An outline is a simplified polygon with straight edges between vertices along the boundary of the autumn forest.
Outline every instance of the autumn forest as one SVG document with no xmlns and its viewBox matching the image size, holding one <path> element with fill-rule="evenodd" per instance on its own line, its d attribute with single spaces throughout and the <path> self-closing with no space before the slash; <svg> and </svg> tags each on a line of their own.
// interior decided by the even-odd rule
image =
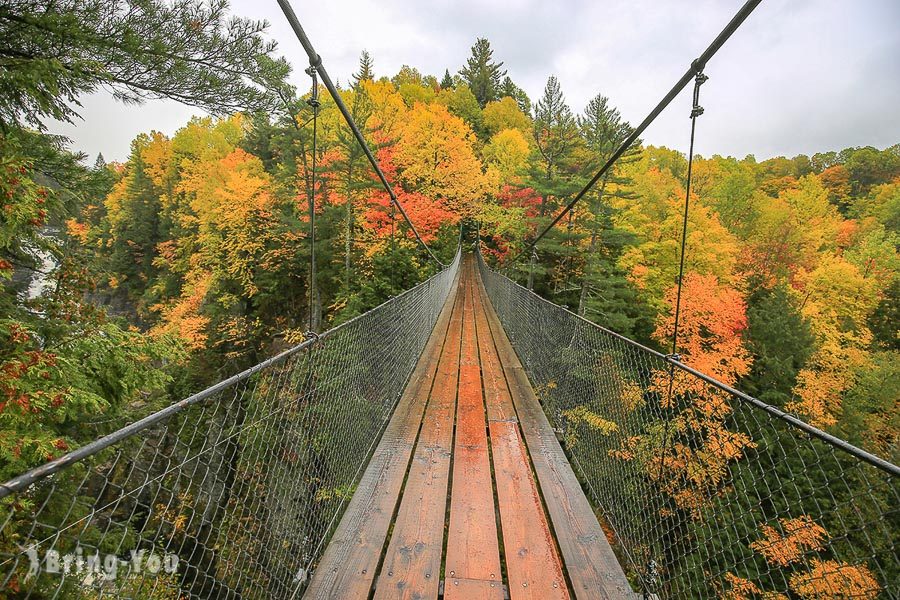
<svg viewBox="0 0 900 600">
<path fill-rule="evenodd" d="M 80 155 L 42 128 L 47 117 L 71 118 L 76 95 L 99 84 L 42 64 L 33 80 L 3 78 L 4 88 L 19 89 L 0 102 L 0 279 L 0 479 L 9 478 L 222 379 L 304 339 L 304 335 L 343 323 L 420 282 L 436 271 L 395 209 L 329 95 L 319 89 L 320 107 L 310 106 L 310 91 L 285 84 L 286 64 L 272 57 L 249 66 L 233 55 L 234 68 L 249 69 L 271 94 L 219 80 L 220 106 L 193 102 L 216 116 L 196 116 L 170 137 L 150 128 L 133 140 L 125 163 Z M 586 107 L 568 104 L 564 82 L 550 75 L 540 96 L 531 98 L 512 80 L 486 38 L 478 41 L 443 73 L 422 73 L 409 65 L 392 74 L 380 71 L 377 57 L 363 51 L 353 77 L 341 76 L 340 93 L 422 238 L 445 263 L 454 256 L 462 227 L 469 245 L 478 230 L 485 260 L 542 296 L 606 328 L 667 353 L 672 333 L 687 166 L 685 150 L 641 144 L 631 149 L 540 244 L 535 259 L 514 259 L 633 131 L 601 87 Z M 791 157 L 695 156 L 685 251 L 680 355 L 685 363 L 894 463 L 900 462 L 900 315 L 900 144 L 888 148 L 854 147 Z M 186 97 L 185 84 L 161 79 L 143 83 L 159 96 Z M 127 68 L 109 82 L 135 103 L 149 97 L 129 86 Z M 314 198 L 316 277 L 310 281 L 309 198 Z M 248 55 L 272 53 L 258 41 L 234 51 Z M 47 31 L 73 26 L 64 19 L 47 21 Z"/>
</svg>

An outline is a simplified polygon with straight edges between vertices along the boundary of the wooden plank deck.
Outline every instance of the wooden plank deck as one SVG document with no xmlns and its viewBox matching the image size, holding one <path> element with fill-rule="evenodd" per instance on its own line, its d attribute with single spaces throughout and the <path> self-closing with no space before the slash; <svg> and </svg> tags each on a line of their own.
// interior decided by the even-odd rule
<svg viewBox="0 0 900 600">
<path fill-rule="evenodd" d="M 475 325 L 475 303 L 476 287 L 471 277 L 465 277 L 460 286 L 460 294 L 464 296 L 461 351 L 459 368 L 460 374 L 458 394 L 451 497 L 445 567 L 446 577 L 467 580 L 467 587 L 472 587 L 474 581 L 487 582 L 486 590 L 491 591 L 490 582 L 500 583 L 502 579 L 493 490 L 477 339 Z"/>
<path fill-rule="evenodd" d="M 417 599 L 495 600 L 589 598 L 635 598 L 592 511 L 484 291 L 471 256 L 466 258 L 456 285 L 391 420 L 305 592 L 304 598 Z"/>
</svg>

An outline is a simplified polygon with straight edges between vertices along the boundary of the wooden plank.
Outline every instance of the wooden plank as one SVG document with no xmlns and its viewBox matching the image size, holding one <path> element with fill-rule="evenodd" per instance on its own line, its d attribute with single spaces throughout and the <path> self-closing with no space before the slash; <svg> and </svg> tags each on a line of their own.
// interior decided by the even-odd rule
<svg viewBox="0 0 900 600">
<path fill-rule="evenodd" d="M 394 527 L 375 589 L 375 599 L 408 599 L 437 598 L 439 585 L 444 525 L 452 443 L 453 420 L 457 392 L 461 330 L 462 310 L 454 310 L 432 389 Z M 460 307 L 466 282 L 464 277 L 460 282 L 457 303 Z"/>
<path fill-rule="evenodd" d="M 486 407 L 489 421 L 516 421 L 517 417 L 500 360 L 492 339 L 480 289 L 476 288 L 475 301 L 475 313 L 479 342 L 479 352 L 482 371 Z"/>
<path fill-rule="evenodd" d="M 479 279 L 478 290 L 482 296 L 490 330 L 502 364 L 538 480 L 575 595 L 580 599 L 607 599 L 622 598 L 633 599 L 639 597 L 632 590 L 622 569 L 542 409 L 522 366 L 501 326 Z"/>
<path fill-rule="evenodd" d="M 453 462 L 453 472 L 447 547 L 445 561 L 445 589 L 458 586 L 448 582 L 450 578 L 501 582 L 500 558 L 485 420 L 485 414 L 474 319 L 474 286 L 466 285 L 463 315 L 459 389 Z M 474 275 L 471 260 L 467 260 L 463 277 L 472 283 Z"/>
<path fill-rule="evenodd" d="M 449 578 L 445 583 L 443 600 L 504 600 L 505 597 L 503 585 L 498 581 L 491 581 L 455 578 Z"/>
<path fill-rule="evenodd" d="M 506 421 L 492 421 L 489 426 L 498 501 L 505 552 L 510 600 L 565 598 L 569 597 L 560 562 L 541 502 L 537 486 L 533 478 L 523 442 L 520 437 L 517 423 Z"/>
<path fill-rule="evenodd" d="M 439 361 L 458 293 L 458 285 L 455 283 L 429 339 L 379 443 L 331 540 L 316 568 L 303 598 L 313 599 L 344 598 L 367 598 L 369 594 L 384 543 L 399 496 L 431 386 Z"/>
<path fill-rule="evenodd" d="M 479 352 L 484 373 L 484 385 L 488 411 L 490 436 L 507 570 L 510 598 L 569 598 L 559 556 L 556 549 L 528 458 L 524 443 L 520 436 L 516 415 L 500 360 L 489 329 L 481 295 L 476 285 L 475 302 Z"/>
</svg>

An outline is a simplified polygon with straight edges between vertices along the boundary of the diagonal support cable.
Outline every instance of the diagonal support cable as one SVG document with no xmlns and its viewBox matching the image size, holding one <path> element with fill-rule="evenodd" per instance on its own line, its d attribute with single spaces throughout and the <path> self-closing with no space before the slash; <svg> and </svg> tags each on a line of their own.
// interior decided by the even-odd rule
<svg viewBox="0 0 900 600">
<path fill-rule="evenodd" d="M 370 149 L 356 123 L 342 99 L 323 64 L 321 57 L 315 50 L 301 25 L 288 0 L 278 0 L 279 5 L 297 37 L 309 57 L 310 65 L 315 68 L 322 81 L 364 152 L 370 164 L 377 174 L 383 186 L 388 193 L 392 202 L 409 226 L 418 242 L 441 268 L 446 266 L 433 252 L 424 241 L 405 210 L 398 200 L 393 189 Z"/>
<path fill-rule="evenodd" d="M 707 63 L 749 16 L 762 0 L 748 0 L 708 47 L 690 66 L 686 72 L 641 123 L 633 131 L 592 178 L 535 238 L 518 254 L 512 259 L 511 264 L 531 253 L 541 239 L 564 217 L 568 214 L 583 197 L 607 172 L 615 163 L 636 141 L 647 128 L 691 81 L 698 73 L 702 72 Z"/>
</svg>

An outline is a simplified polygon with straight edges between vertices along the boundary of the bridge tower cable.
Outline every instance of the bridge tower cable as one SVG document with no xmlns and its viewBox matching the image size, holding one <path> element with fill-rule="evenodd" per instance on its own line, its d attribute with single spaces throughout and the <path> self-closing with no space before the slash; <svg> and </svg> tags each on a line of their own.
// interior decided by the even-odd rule
<svg viewBox="0 0 900 600">
<path fill-rule="evenodd" d="M 594 186 L 618 160 L 640 137 L 647 128 L 695 77 L 697 73 L 701 73 L 709 61 L 732 35 L 745 21 L 762 0 L 747 0 L 725 27 L 701 55 L 693 61 L 685 73 L 639 125 L 630 134 L 591 179 L 553 219 L 535 238 L 507 264 L 512 264 L 524 256 L 530 255 L 542 238 L 559 223 Z"/>
<path fill-rule="evenodd" d="M 670 410 L 674 405 L 674 393 L 675 363 L 681 361 L 681 357 L 678 353 L 678 343 L 686 252 L 686 242 L 688 231 L 689 203 L 691 190 L 696 127 L 697 118 L 705 112 L 699 102 L 700 86 L 708 80 L 708 76 L 698 70 L 694 78 L 693 101 L 690 115 L 691 123 L 687 170 L 685 184 L 685 196 L 679 254 L 679 268 L 676 283 L 676 298 L 674 310 L 674 319 L 671 346 L 671 352 L 668 356 L 668 375 L 666 405 Z M 672 419 L 666 419 L 658 461 L 659 465 L 657 480 L 662 482 L 666 457 L 672 446 L 671 433 Z M 655 587 L 658 576 L 655 562 L 652 557 L 648 557 L 645 575 L 642 579 L 645 599 L 651 596 L 651 587 Z M 661 545 L 659 539 L 656 544 Z"/>
<path fill-rule="evenodd" d="M 318 331 L 317 299 L 318 287 L 316 283 L 315 224 L 315 199 L 317 180 L 317 126 L 320 103 L 318 96 L 318 84 L 316 66 L 310 65 L 306 72 L 312 78 L 312 88 L 311 95 L 307 102 L 313 111 L 312 121 L 313 125 L 311 169 L 311 179 L 308 189 L 309 241 L 310 251 L 310 268 L 308 288 L 308 297 L 309 308 L 308 321 L 309 333 L 314 334 Z"/>
<path fill-rule="evenodd" d="M 391 200 L 392 204 L 398 210 L 413 233 L 417 241 L 427 253 L 430 258 L 442 268 L 446 266 L 433 252 L 423 239 L 407 213 L 398 199 L 393 189 L 352 116 L 342 99 L 323 64 L 321 56 L 316 52 L 292 8 L 289 0 L 278 0 L 279 5 L 298 39 L 309 57 L 310 67 L 314 68 L 348 125 Z"/>
</svg>

